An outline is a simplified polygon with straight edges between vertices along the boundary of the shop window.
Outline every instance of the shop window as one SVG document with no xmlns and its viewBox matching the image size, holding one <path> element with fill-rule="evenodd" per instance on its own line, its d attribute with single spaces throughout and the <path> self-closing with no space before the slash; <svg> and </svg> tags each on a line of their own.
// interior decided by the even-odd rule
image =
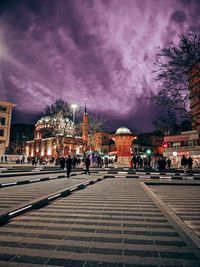
<svg viewBox="0 0 200 267">
<path fill-rule="evenodd" d="M 2 129 L 0 129 L 0 137 L 3 137 L 4 135 L 4 130 Z"/>
<path fill-rule="evenodd" d="M 0 125 L 5 125 L 5 117 L 0 117 Z"/>
</svg>

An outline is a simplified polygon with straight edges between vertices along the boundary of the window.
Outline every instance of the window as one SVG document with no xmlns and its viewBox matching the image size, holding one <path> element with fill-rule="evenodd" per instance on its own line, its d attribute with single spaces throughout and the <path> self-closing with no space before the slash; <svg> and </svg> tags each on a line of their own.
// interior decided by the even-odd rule
<svg viewBox="0 0 200 267">
<path fill-rule="evenodd" d="M 5 112 L 7 111 L 7 107 L 5 106 L 1 106 L 0 104 L 0 111 Z"/>
<path fill-rule="evenodd" d="M 5 125 L 5 117 L 0 117 L 0 125 Z"/>
<path fill-rule="evenodd" d="M 4 130 L 2 129 L 0 129 L 0 136 L 3 137 L 4 135 Z"/>
</svg>

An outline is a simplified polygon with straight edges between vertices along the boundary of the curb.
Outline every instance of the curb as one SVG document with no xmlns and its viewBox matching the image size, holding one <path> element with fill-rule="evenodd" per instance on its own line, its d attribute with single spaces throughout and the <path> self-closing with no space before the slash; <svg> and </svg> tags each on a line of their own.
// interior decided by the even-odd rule
<svg viewBox="0 0 200 267">
<path fill-rule="evenodd" d="M 4 183 L 0 184 L 0 188 L 3 188 L 16 185 L 21 185 L 30 183 L 41 182 L 50 180 L 55 179 L 65 178 L 68 175 L 64 174 L 66 175 L 61 175 L 49 177 L 45 177 L 37 179 L 24 180 L 16 182 Z M 80 174 L 84 174 L 82 173 L 72 173 L 71 176 L 75 176 Z"/>
<path fill-rule="evenodd" d="M 52 194 L 48 195 L 44 198 L 40 198 L 32 202 L 33 201 L 31 201 L 25 205 L 21 205 L 17 208 L 13 209 L 11 207 L 10 211 L 0 215 L 0 226 L 2 226 L 7 223 L 11 219 L 26 212 L 34 209 L 38 209 L 43 207 L 47 205 L 51 202 L 61 197 L 65 197 L 69 195 L 75 191 L 84 189 L 86 186 L 91 185 L 97 182 L 101 181 L 106 178 L 102 177 L 104 178 L 98 178 L 86 181 L 86 182 L 78 184 L 74 186 L 68 188 L 64 190 L 58 191 Z"/>
</svg>

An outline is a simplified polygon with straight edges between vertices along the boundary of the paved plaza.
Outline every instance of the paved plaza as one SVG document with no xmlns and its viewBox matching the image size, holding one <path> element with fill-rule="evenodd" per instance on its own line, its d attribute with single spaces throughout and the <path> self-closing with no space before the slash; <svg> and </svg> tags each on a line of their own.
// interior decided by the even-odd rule
<svg viewBox="0 0 200 267">
<path fill-rule="evenodd" d="M 200 209 L 200 185 L 199 180 L 179 180 L 173 181 L 169 178 L 161 179 L 150 179 L 146 173 L 124 177 L 125 171 L 109 177 L 109 171 L 96 171 L 90 175 L 81 174 L 79 170 L 76 175 L 70 177 L 70 179 L 64 178 L 47 180 L 28 184 L 16 185 L 0 188 L 0 210 L 1 214 L 36 200 L 44 198 L 56 192 L 72 189 L 70 194 L 65 197 L 60 197 L 40 208 L 30 210 L 10 220 L 0 227 L 0 266 L 88 266 L 124 266 L 142 267 L 166 266 L 171 267 L 182 266 L 200 266 L 200 233 L 199 229 Z M 82 184 L 86 184 L 77 190 L 72 188 Z M 7 179 L 16 181 L 18 176 L 14 176 Z M 30 176 L 26 175 L 24 179 L 34 179 Z M 6 178 L 2 176 L 3 181 L 7 182 Z M 35 179 L 41 177 L 33 175 Z M 43 179 L 45 174 L 41 174 Z"/>
</svg>

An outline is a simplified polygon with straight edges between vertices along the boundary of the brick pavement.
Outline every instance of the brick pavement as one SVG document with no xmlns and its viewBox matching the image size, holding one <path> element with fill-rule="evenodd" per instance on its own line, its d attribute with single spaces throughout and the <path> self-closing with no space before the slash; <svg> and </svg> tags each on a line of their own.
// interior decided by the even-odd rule
<svg viewBox="0 0 200 267">
<path fill-rule="evenodd" d="M 139 181 L 134 179 L 106 179 L 96 184 L 91 185 L 80 191 L 75 192 L 71 195 L 65 198 L 58 199 L 49 205 L 39 210 L 31 212 L 14 220 L 0 228 L 0 266 L 38 266 L 42 265 L 49 266 L 125 266 L 142 267 L 166 266 L 171 267 L 182 266 L 200 266 L 200 262 L 187 239 L 180 234 L 180 229 L 172 224 L 158 206 L 144 189 Z"/>
</svg>

